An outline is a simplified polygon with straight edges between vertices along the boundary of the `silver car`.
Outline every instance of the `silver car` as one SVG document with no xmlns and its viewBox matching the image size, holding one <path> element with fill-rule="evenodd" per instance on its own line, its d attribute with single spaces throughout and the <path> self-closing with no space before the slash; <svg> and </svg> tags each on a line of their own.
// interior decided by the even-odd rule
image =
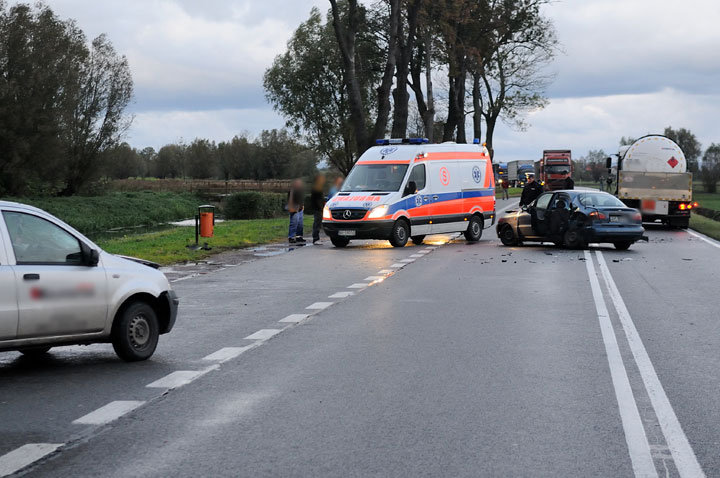
<svg viewBox="0 0 720 478">
<path fill-rule="evenodd" d="M 28 355 L 45 354 L 54 346 L 111 342 L 118 356 L 127 361 L 145 360 L 154 354 L 160 335 L 170 332 L 175 322 L 179 302 L 166 277 L 154 264 L 137 259 L 116 256 L 103 251 L 91 241 L 68 225 L 40 209 L 16 203 L 0 201 L 0 351 L 16 350 Z"/>
</svg>

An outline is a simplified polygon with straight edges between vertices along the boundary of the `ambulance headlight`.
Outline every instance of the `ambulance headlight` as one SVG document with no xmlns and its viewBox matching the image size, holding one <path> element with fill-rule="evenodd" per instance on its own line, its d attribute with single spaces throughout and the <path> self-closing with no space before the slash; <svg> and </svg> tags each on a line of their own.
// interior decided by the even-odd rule
<svg viewBox="0 0 720 478">
<path fill-rule="evenodd" d="M 325 206 L 323 210 L 323 219 L 327 219 L 328 220 L 332 219 L 331 213 L 329 207 L 327 206 Z"/>
<path fill-rule="evenodd" d="M 383 205 L 375 208 L 371 211 L 368 217 L 368 219 L 376 219 L 381 218 L 385 216 L 388 210 L 388 205 Z"/>
</svg>

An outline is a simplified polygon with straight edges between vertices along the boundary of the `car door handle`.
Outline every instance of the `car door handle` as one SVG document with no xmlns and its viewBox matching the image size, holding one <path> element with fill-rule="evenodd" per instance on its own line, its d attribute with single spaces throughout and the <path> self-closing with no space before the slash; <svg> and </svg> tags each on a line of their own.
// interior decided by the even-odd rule
<svg viewBox="0 0 720 478">
<path fill-rule="evenodd" d="M 433 200 L 437 201 L 439 198 L 439 196 L 435 195 L 433 196 Z"/>
<path fill-rule="evenodd" d="M 25 274 L 23 275 L 23 279 L 26 281 L 35 281 L 40 280 L 40 276 L 39 274 L 29 273 L 30 274 Z"/>
</svg>

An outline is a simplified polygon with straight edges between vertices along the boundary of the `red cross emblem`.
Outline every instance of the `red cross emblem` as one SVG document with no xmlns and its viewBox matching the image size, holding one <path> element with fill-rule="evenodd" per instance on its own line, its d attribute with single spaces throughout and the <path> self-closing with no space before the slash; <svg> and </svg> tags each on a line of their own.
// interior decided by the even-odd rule
<svg viewBox="0 0 720 478">
<path fill-rule="evenodd" d="M 679 163 L 679 162 L 673 155 L 667 162 L 671 167 L 671 168 L 675 168 Z"/>
</svg>

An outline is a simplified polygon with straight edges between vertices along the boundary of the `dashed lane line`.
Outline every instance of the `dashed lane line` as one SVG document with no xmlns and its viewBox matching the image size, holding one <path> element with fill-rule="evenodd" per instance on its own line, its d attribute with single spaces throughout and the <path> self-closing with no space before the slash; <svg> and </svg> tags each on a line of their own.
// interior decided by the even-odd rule
<svg viewBox="0 0 720 478">
<path fill-rule="evenodd" d="M 215 352 L 206 356 L 201 360 L 207 361 L 211 361 L 221 363 L 231 360 L 237 357 L 248 350 L 254 348 L 254 344 L 242 347 L 228 347 L 222 348 Z"/>
<path fill-rule="evenodd" d="M 590 252 L 584 251 L 586 267 L 605 348 L 613 385 L 618 405 L 626 441 L 635 477 L 658 477 L 652 457 L 647 437 L 618 344 L 613 326 L 610 318 Z"/>
<path fill-rule="evenodd" d="M 348 291 L 340 291 L 342 292 L 337 292 L 327 297 L 333 299 L 337 299 L 346 298 L 351 296 L 354 295 L 354 292 Z"/>
<path fill-rule="evenodd" d="M 396 269 L 401 268 L 405 266 L 405 264 L 399 263 L 395 263 L 391 265 L 390 268 Z"/>
<path fill-rule="evenodd" d="M 394 271 L 390 269 L 384 269 L 379 271 L 378 270 L 378 274 L 385 275 L 394 273 Z"/>
<path fill-rule="evenodd" d="M 280 320 L 279 322 L 284 323 L 298 323 L 308 318 L 310 314 L 291 314 Z"/>
<path fill-rule="evenodd" d="M 356 283 L 349 286 L 348 287 L 348 288 L 353 289 L 363 289 L 367 288 L 369 284 L 367 283 Z"/>
<path fill-rule="evenodd" d="M 308 310 L 323 310 L 329 307 L 335 303 L 333 302 L 316 302 L 305 308 Z"/>
<path fill-rule="evenodd" d="M 202 370 L 192 371 L 175 371 L 145 386 L 148 388 L 163 388 L 168 390 L 178 388 L 188 384 L 211 371 L 218 369 L 219 365 L 213 365 Z"/>
<path fill-rule="evenodd" d="M 146 403 L 145 401 L 136 401 L 129 400 L 125 401 L 114 401 L 84 416 L 73 421 L 72 424 L 87 425 L 103 425 L 111 422 L 132 411 Z"/>
<path fill-rule="evenodd" d="M 262 329 L 244 338 L 247 340 L 267 340 L 275 335 L 276 335 L 282 331 L 282 329 Z"/>
<path fill-rule="evenodd" d="M 399 261 L 400 263 L 404 263 L 408 264 L 416 261 L 414 260 L 416 259 L 407 258 Z"/>
<path fill-rule="evenodd" d="M 371 276 L 367 277 L 364 279 L 362 280 L 372 282 L 385 279 L 385 276 L 383 275 L 381 276 Z"/>
<path fill-rule="evenodd" d="M 704 473 L 698 462 L 695 454 L 670 403 L 628 310 L 616 285 L 601 251 L 595 251 L 603 278 L 608 289 L 615 308 L 647 392 L 657 417 L 676 466 L 681 477 L 704 477 Z"/>
<path fill-rule="evenodd" d="M 42 443 L 32 443 L 26 444 L 0 457 L 0 477 L 4 477 L 15 473 L 25 468 L 35 462 L 55 452 L 60 447 L 64 444 Z"/>
</svg>

